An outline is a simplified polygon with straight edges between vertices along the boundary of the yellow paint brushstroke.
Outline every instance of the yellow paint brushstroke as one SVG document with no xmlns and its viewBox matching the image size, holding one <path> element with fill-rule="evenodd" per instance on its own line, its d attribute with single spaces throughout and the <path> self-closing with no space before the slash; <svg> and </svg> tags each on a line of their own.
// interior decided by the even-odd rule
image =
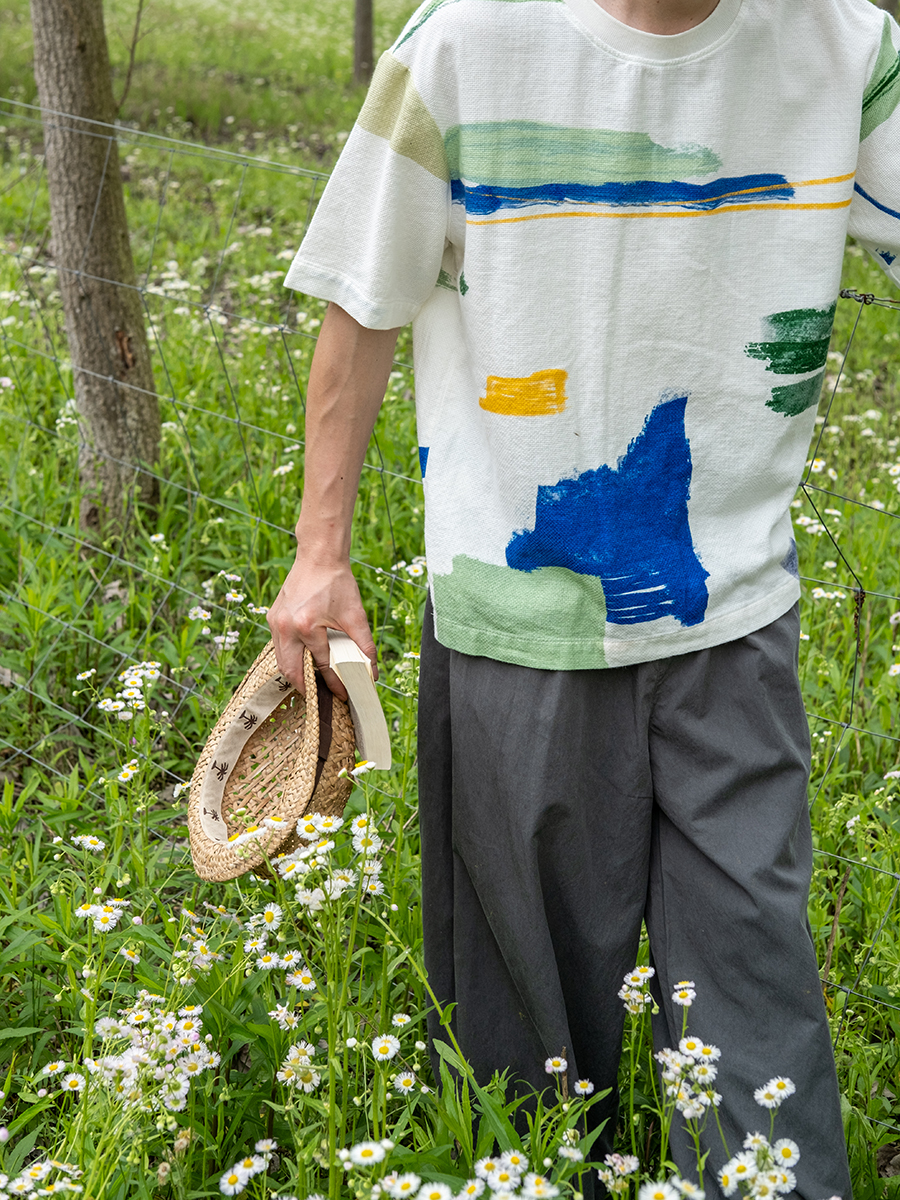
<svg viewBox="0 0 900 1200">
<path fill-rule="evenodd" d="M 852 198 L 842 202 L 800 204 L 771 202 L 756 204 L 731 205 L 712 210 L 676 211 L 606 212 L 584 211 L 558 211 L 495 219 L 467 219 L 466 224 L 473 226 L 509 224 L 535 220 L 571 218 L 643 219 L 666 218 L 670 219 L 681 218 L 709 217 L 726 213 L 781 210 L 786 211 L 843 209 L 850 206 Z"/>
<path fill-rule="evenodd" d="M 564 410 L 567 399 L 565 388 L 568 373 L 561 369 L 549 369 L 536 372 L 527 377 L 507 377 L 487 376 L 486 396 L 480 398 L 479 403 L 482 409 L 496 414 L 527 417 L 553 415 Z"/>
<path fill-rule="evenodd" d="M 796 187 L 825 185 L 835 183 L 848 181 L 855 177 L 856 171 L 840 176 L 792 182 L 789 186 Z"/>
</svg>

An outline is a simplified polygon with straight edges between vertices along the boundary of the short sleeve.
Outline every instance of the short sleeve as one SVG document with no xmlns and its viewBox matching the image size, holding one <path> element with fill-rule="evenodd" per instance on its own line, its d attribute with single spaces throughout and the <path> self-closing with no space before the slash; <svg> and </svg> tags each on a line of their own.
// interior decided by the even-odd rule
<svg viewBox="0 0 900 1200">
<path fill-rule="evenodd" d="M 381 330 L 408 324 L 431 295 L 440 271 L 450 211 L 450 185 L 443 139 L 435 119 L 423 101 L 410 68 L 389 50 L 380 58 L 364 106 L 325 189 L 307 233 L 285 279 L 285 286 L 337 303 L 364 326 Z"/>
<path fill-rule="evenodd" d="M 900 285 L 900 30 L 894 21 L 885 13 L 879 52 L 863 100 L 860 147 L 853 200 L 850 210 L 849 233 L 868 248 L 891 279 Z"/>
</svg>

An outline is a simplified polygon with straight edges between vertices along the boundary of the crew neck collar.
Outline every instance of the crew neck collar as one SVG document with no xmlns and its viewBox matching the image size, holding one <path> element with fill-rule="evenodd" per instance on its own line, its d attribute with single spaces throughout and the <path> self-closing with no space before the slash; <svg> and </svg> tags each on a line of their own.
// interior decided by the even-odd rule
<svg viewBox="0 0 900 1200">
<path fill-rule="evenodd" d="M 614 51 L 626 56 L 647 60 L 664 62 L 689 58 L 712 47 L 728 33 L 738 15 L 743 0 L 720 0 L 714 11 L 700 24 L 686 31 L 671 35 L 653 34 L 624 24 L 610 14 L 594 0 L 564 0 L 570 11 L 589 32 Z"/>
</svg>

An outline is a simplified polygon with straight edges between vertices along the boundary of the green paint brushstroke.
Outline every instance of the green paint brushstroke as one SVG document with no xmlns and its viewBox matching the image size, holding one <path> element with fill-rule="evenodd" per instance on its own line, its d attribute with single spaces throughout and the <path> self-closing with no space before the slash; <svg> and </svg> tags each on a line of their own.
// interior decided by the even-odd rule
<svg viewBox="0 0 900 1200">
<path fill-rule="evenodd" d="M 450 274 L 446 270 L 441 269 L 435 286 L 455 292 L 457 291 L 457 286 L 456 282 Z"/>
<path fill-rule="evenodd" d="M 461 652 L 536 667 L 545 667 L 549 657 L 557 669 L 600 668 L 607 666 L 603 645 L 606 607 L 602 585 L 598 577 L 578 575 L 562 567 L 544 567 L 528 573 L 490 564 L 462 555 L 454 556 L 451 574 L 432 576 L 438 639 Z M 553 627 L 565 631 L 564 639 L 549 638 L 547 614 L 552 614 Z"/>
<path fill-rule="evenodd" d="M 766 402 L 768 407 L 786 417 L 796 416 L 819 403 L 825 373 L 823 371 L 813 377 L 794 383 L 773 388 L 771 398 Z"/>
<path fill-rule="evenodd" d="M 777 374 L 802 374 L 818 369 L 825 364 L 836 308 L 836 302 L 827 309 L 797 309 L 770 315 L 765 321 L 765 330 L 771 340 L 747 344 L 744 349 L 747 356 L 767 363 L 766 369 Z"/>
<path fill-rule="evenodd" d="M 881 45 L 872 76 L 864 94 L 862 109 L 860 140 L 867 138 L 874 130 L 891 116 L 900 102 L 900 54 L 893 44 L 890 20 L 885 16 Z"/>
<path fill-rule="evenodd" d="M 749 357 L 767 362 L 766 370 L 779 374 L 800 374 L 814 370 L 822 366 L 826 360 L 829 338 L 798 343 L 785 341 L 777 342 L 749 343 L 745 348 L 745 352 Z"/>
<path fill-rule="evenodd" d="M 696 144 L 668 147 L 655 143 L 647 133 L 570 127 L 530 121 L 507 121 L 456 125 L 447 130 L 444 140 L 447 163 L 451 178 L 464 178 L 485 186 L 526 187 L 560 181 L 588 185 L 656 180 L 666 182 L 714 174 L 722 165 L 718 156 L 709 148 Z"/>
<path fill-rule="evenodd" d="M 428 0 L 412 16 L 392 49 L 397 49 L 417 32 L 437 10 L 450 4 L 459 2 L 459 0 Z M 495 0 L 495 2 L 514 3 L 537 2 L 537 0 Z M 542 0 L 542 2 L 561 3 L 565 0 Z"/>
<path fill-rule="evenodd" d="M 388 141 L 396 153 L 410 159 L 443 182 L 449 181 L 443 143 L 438 126 L 416 90 L 409 69 L 388 51 L 380 58 L 364 104 L 356 122 L 361 128 Z"/>
</svg>

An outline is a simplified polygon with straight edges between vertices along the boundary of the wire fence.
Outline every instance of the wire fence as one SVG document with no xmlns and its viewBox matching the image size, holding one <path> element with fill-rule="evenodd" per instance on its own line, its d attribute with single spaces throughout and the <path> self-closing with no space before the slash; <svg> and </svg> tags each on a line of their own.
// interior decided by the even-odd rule
<svg viewBox="0 0 900 1200">
<path fill-rule="evenodd" d="M 238 632 L 261 644 L 267 634 L 258 600 L 272 596 L 292 554 L 306 374 L 324 306 L 284 290 L 280 283 L 327 180 L 325 173 L 127 128 L 85 122 L 0 99 L 3 172 L 0 176 L 0 339 L 7 367 L 0 366 L 0 409 L 5 423 L 9 469 L 0 509 L 10 560 L 0 576 L 0 592 L 9 615 L 0 644 L 0 773 L 14 780 L 26 763 L 65 784 L 72 762 L 59 747 L 82 738 L 125 759 L 134 754 L 125 726 L 104 725 L 72 688 L 71 674 L 87 662 L 103 663 L 101 690 L 144 658 L 140 646 L 173 625 L 173 613 L 202 610 L 179 635 L 192 652 L 179 669 L 163 666 L 170 726 L 193 713 L 195 734 L 212 715 L 205 705 Z M 142 469 L 156 479 L 163 493 L 160 529 L 137 540 L 86 545 L 77 524 L 79 426 L 74 409 L 74 374 L 84 368 L 70 361 L 60 305 L 43 152 L 46 139 L 65 134 L 119 145 L 137 279 L 164 420 L 160 464 Z M 804 576 L 806 613 L 821 613 L 816 594 L 843 607 L 846 661 L 839 688 L 812 690 L 807 699 L 816 752 L 812 799 L 838 795 L 848 748 L 881 764 L 887 804 L 900 753 L 900 734 L 869 691 L 872 605 L 889 614 L 878 628 L 897 628 L 900 598 L 860 561 L 861 544 L 846 535 L 853 513 L 868 513 L 865 539 L 882 538 L 882 556 L 895 554 L 898 514 L 870 491 L 845 496 L 823 469 L 823 453 L 839 410 L 856 422 L 854 392 L 846 386 L 848 356 L 871 313 L 897 314 L 900 302 L 848 287 L 838 304 L 850 329 L 844 348 L 831 354 L 832 374 L 798 501 L 809 506 L 797 526 L 831 544 L 845 582 Z M 369 531 L 352 556 L 370 612 L 377 609 L 382 642 L 419 611 L 424 598 L 421 481 L 417 471 L 411 369 L 402 337 L 383 413 L 363 474 L 361 525 Z M 830 998 L 844 994 L 835 1040 L 840 1039 L 853 1002 L 900 1014 L 900 980 L 870 984 L 869 970 L 897 913 L 900 874 L 856 852 L 817 848 L 817 883 L 826 889 L 818 922 L 829 924 L 822 981 Z M 877 895 L 865 935 L 836 975 L 841 910 L 855 894 L 858 906 Z M 216 588 L 228 576 L 254 582 L 260 594 L 241 620 Z M 66 557 L 84 562 L 84 583 L 62 599 L 52 563 Z M 390 675 L 381 684 L 386 696 L 404 697 L 401 675 Z M 145 597 L 140 637 L 134 637 L 133 595 Z M 168 788 L 184 783 L 184 774 L 169 767 Z M 900 476 L 900 461 L 884 465 L 889 482 Z M 179 535 L 169 547 L 165 523 Z"/>
</svg>

